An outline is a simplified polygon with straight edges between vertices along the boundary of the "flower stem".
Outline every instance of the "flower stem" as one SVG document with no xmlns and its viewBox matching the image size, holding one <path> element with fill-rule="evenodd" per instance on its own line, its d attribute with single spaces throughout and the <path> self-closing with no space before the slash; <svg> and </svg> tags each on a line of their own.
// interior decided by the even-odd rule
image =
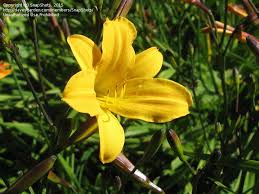
<svg viewBox="0 0 259 194">
<path fill-rule="evenodd" d="M 223 32 L 221 38 L 221 40 L 219 44 L 219 48 L 221 48 L 224 42 L 225 34 L 226 34 L 227 22 L 227 12 L 228 0 L 225 0 L 225 4 L 224 15 L 224 25 Z M 215 30 L 216 32 L 216 27 Z"/>
<path fill-rule="evenodd" d="M 37 32 L 36 20 L 35 17 L 30 17 L 31 27 L 32 25 L 33 37 L 34 49 L 35 51 L 36 59 L 38 74 L 40 83 L 40 87 L 42 92 L 43 98 L 45 105 L 47 105 L 47 100 L 45 90 L 44 83 L 43 85 L 42 69 L 40 59 L 40 54 L 38 41 Z"/>
<path fill-rule="evenodd" d="M 11 51 L 10 53 L 13 58 L 18 66 L 22 74 L 31 90 L 32 93 L 35 99 L 37 104 L 38 104 L 39 108 L 48 124 L 49 124 L 51 128 L 56 129 L 56 127 L 53 122 L 51 118 L 49 116 L 47 112 L 41 102 L 31 82 L 27 72 L 24 68 L 21 62 L 20 56 L 18 50 L 18 49 L 14 43 L 10 43 L 11 45 L 10 47 Z"/>
</svg>

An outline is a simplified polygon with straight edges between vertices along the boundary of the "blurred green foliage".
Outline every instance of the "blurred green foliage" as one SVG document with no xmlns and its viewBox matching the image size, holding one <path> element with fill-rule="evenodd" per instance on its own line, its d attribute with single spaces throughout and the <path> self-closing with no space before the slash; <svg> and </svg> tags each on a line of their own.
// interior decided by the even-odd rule
<svg viewBox="0 0 259 194">
<path fill-rule="evenodd" d="M 235 39 L 230 45 L 225 57 L 221 57 L 219 50 L 216 46 L 211 35 L 202 33 L 201 28 L 207 26 L 207 16 L 203 11 L 194 6 L 176 0 L 152 1 L 139 0 L 134 2 L 127 17 L 134 23 L 138 32 L 137 38 L 134 43 L 134 47 L 137 53 L 152 46 L 157 46 L 164 55 L 164 61 L 162 69 L 158 76 L 176 81 L 184 85 L 193 92 L 194 104 L 189 115 L 183 118 L 164 124 L 147 123 L 142 121 L 119 118 L 125 130 L 126 138 L 124 153 L 135 164 L 143 157 L 153 134 L 159 130 L 165 130 L 174 129 L 181 140 L 188 163 L 197 172 L 194 176 L 189 168 L 174 153 L 165 139 L 155 155 L 140 163 L 137 167 L 167 193 L 190 193 L 196 189 L 198 193 L 239 193 L 254 194 L 259 193 L 259 170 L 258 139 L 259 135 L 258 126 L 258 83 L 259 73 L 258 60 L 246 44 L 242 44 Z M 69 109 L 61 100 L 62 91 L 70 76 L 77 72 L 79 68 L 64 38 L 62 23 L 66 20 L 72 34 L 83 34 L 97 42 L 101 40 L 101 31 L 102 23 L 105 19 L 114 15 L 115 9 L 112 5 L 113 1 L 100 1 L 86 0 L 82 1 L 62 0 L 56 0 L 51 3 L 61 3 L 67 8 L 91 8 L 93 12 L 73 14 L 63 14 L 56 18 L 61 28 L 55 27 L 49 17 L 40 17 L 36 18 L 38 38 L 43 79 L 47 99 L 46 108 L 49 115 L 53 120 L 58 130 L 54 130 L 44 119 L 23 76 L 14 61 L 2 45 L 0 55 L 0 59 L 9 62 L 13 68 L 13 73 L 0 81 L 0 192 L 2 192 L 25 172 L 47 156 L 56 145 L 57 139 L 61 141 L 73 131 L 79 128 L 82 122 L 86 120 L 86 116 Z M 99 147 L 97 133 L 90 138 L 76 145 L 71 146 L 59 154 L 53 169 L 55 174 L 69 184 L 58 184 L 51 181 L 45 176 L 29 188 L 25 193 L 151 193 L 111 164 L 102 165 L 98 159 Z M 22 63 L 43 104 L 44 102 L 37 67 L 30 19 L 25 17 L 4 17 L 6 37 L 18 45 Z M 204 2 L 212 11 L 216 20 L 223 22 L 226 15 L 228 25 L 236 26 L 245 20 L 230 13 L 224 14 L 225 7 L 223 1 L 216 0 Z M 258 37 L 258 26 L 249 24 L 245 31 Z M 225 91 L 222 82 L 222 64 L 225 59 L 224 79 Z M 224 37 L 223 49 L 230 38 Z M 227 92 L 227 103 L 224 98 L 224 92 Z M 235 4 L 240 1 L 230 1 Z"/>
</svg>

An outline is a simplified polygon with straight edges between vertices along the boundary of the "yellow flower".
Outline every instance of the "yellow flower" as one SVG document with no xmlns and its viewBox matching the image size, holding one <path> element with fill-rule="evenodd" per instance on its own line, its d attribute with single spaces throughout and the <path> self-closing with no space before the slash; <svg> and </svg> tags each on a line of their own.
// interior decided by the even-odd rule
<svg viewBox="0 0 259 194">
<path fill-rule="evenodd" d="M 13 71 L 10 69 L 6 69 L 11 65 L 3 61 L 0 61 L 0 79 L 4 78 L 5 77 L 11 73 Z"/>
<path fill-rule="evenodd" d="M 111 112 L 128 118 L 139 119 L 150 122 L 166 122 L 185 115 L 189 113 L 189 107 L 192 103 L 192 99 L 190 93 L 181 85 L 172 81 L 163 79 L 153 78 L 160 71 L 163 61 L 163 57 L 156 47 L 152 47 L 136 55 L 132 45 L 137 33 L 133 24 L 125 18 L 120 17 L 112 21 L 107 19 L 103 27 L 102 53 L 92 40 L 82 35 L 71 35 L 67 40 L 77 61 L 80 65 L 81 71 L 72 76 L 64 89 L 63 100 L 78 112 L 87 113 L 97 118 L 100 140 L 100 159 L 104 164 L 113 161 L 120 153 L 123 147 L 125 138 L 123 129 L 119 122 Z"/>
</svg>

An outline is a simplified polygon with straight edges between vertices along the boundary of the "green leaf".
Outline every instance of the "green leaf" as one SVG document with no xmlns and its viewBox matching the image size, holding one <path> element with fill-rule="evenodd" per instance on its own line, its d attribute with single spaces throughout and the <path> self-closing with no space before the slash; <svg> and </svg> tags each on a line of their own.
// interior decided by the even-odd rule
<svg viewBox="0 0 259 194">
<path fill-rule="evenodd" d="M 39 131 L 36 130 L 33 125 L 29 123 L 25 123 L 14 121 L 12 122 L 0 122 L 0 126 L 1 125 L 4 127 L 12 128 L 16 129 L 20 132 L 31 137 L 38 139 L 40 138 L 40 134 Z"/>
<path fill-rule="evenodd" d="M 5 102 L 9 100 L 16 100 L 17 98 L 17 100 L 22 98 L 19 96 L 5 94 L 1 94 L 0 97 L 0 102 Z"/>
<path fill-rule="evenodd" d="M 168 79 L 172 77 L 176 71 L 172 68 L 169 68 L 159 73 L 158 76 L 160 78 Z"/>
<path fill-rule="evenodd" d="M 64 158 L 62 155 L 58 155 L 58 160 L 61 164 L 66 173 L 75 184 L 76 184 L 77 188 L 80 188 L 81 187 L 79 182 L 78 179 L 73 171 L 73 170 L 69 164 Z"/>
<path fill-rule="evenodd" d="M 210 179 L 212 181 L 218 186 L 229 193 L 236 193 L 230 189 L 222 183 L 221 182 L 216 180 L 209 177 L 207 178 Z"/>
</svg>

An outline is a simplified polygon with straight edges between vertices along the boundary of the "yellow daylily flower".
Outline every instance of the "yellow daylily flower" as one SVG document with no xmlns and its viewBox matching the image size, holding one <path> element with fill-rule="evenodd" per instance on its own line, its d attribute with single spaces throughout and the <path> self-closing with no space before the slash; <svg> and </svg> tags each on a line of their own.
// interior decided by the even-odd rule
<svg viewBox="0 0 259 194">
<path fill-rule="evenodd" d="M 7 69 L 10 65 L 10 64 L 3 61 L 0 61 L 0 79 L 4 78 L 5 77 L 11 73 L 13 71 L 11 69 Z"/>
<path fill-rule="evenodd" d="M 87 113 L 97 118 L 100 140 L 100 159 L 104 164 L 112 161 L 121 153 L 124 143 L 125 138 L 123 129 L 119 122 L 111 112 L 128 118 L 139 119 L 149 122 L 166 122 L 189 114 L 189 107 L 192 103 L 191 94 L 187 91 L 185 87 L 173 81 L 164 79 L 152 78 L 160 71 L 163 61 L 163 57 L 156 47 L 152 47 L 136 55 L 134 50 L 132 44 L 137 34 L 135 27 L 130 21 L 122 17 L 112 20 L 107 19 L 103 26 L 103 31 L 102 52 L 92 40 L 82 35 L 75 35 L 69 36 L 67 40 L 76 59 L 80 66 L 81 70 L 70 78 L 64 90 L 63 100 L 78 112 Z"/>
</svg>

